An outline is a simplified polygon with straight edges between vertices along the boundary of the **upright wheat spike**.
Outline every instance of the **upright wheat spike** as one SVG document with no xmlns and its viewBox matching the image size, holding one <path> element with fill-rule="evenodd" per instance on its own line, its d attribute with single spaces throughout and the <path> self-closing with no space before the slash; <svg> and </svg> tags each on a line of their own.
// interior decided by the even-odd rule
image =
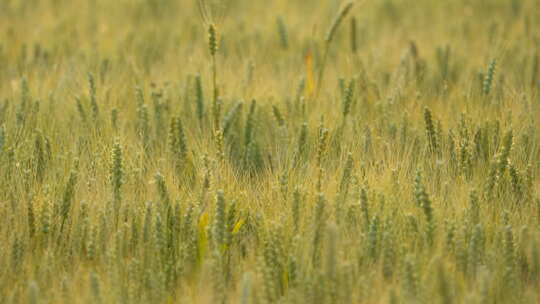
<svg viewBox="0 0 540 304">
<path fill-rule="evenodd" d="M 218 24 L 222 22 L 226 15 L 228 5 L 228 1 L 197 0 L 198 9 L 202 20 L 207 29 L 208 35 L 208 45 L 211 58 L 212 79 L 213 89 L 213 104 L 214 109 L 218 109 L 219 96 L 219 92 L 217 80 L 217 63 L 216 56 L 219 48 L 218 41 Z M 219 130 L 219 125 L 214 125 L 214 131 Z"/>
<path fill-rule="evenodd" d="M 483 94 L 487 96 L 491 93 L 495 76 L 497 64 L 497 59 L 493 59 L 489 64 L 487 72 L 484 79 L 483 80 Z"/>
<path fill-rule="evenodd" d="M 284 21 L 283 17 L 279 16 L 277 19 L 278 32 L 280 40 L 281 46 L 284 50 L 288 49 L 289 45 L 288 41 L 288 37 L 287 28 Z"/>
<path fill-rule="evenodd" d="M 121 188 L 123 184 L 123 178 L 124 172 L 123 165 L 122 148 L 117 138 L 114 143 L 111 153 L 110 180 L 116 211 L 118 211 L 119 205 L 121 202 Z"/>
<path fill-rule="evenodd" d="M 424 110 L 424 119 L 426 127 L 426 131 L 428 139 L 429 146 L 430 152 L 434 154 L 438 153 L 439 148 L 437 134 L 435 128 L 433 119 L 432 114 L 429 108 L 426 107 Z"/>
<path fill-rule="evenodd" d="M 88 76 L 89 87 L 90 103 L 92 111 L 93 118 L 96 120 L 98 118 L 99 114 L 99 107 L 97 101 L 97 92 L 95 80 L 93 74 L 89 73 Z"/>
<path fill-rule="evenodd" d="M 61 223 L 60 231 L 62 232 L 65 224 L 70 214 L 71 206 L 75 192 L 75 188 L 77 183 L 78 178 L 79 160 L 75 159 L 74 163 L 73 168 L 70 173 L 67 183 L 65 187 L 60 205 L 60 209 Z"/>
<path fill-rule="evenodd" d="M 216 54 L 218 50 L 217 34 L 217 30 L 215 24 L 210 24 L 208 27 L 208 41 L 209 49 L 212 60 L 212 72 L 213 94 L 213 99 L 214 105 L 217 101 L 219 96 L 219 91 L 217 85 L 217 71 Z"/>
<path fill-rule="evenodd" d="M 357 37 L 358 36 L 357 31 L 357 21 L 356 17 L 353 17 L 351 20 L 350 34 L 351 50 L 353 54 L 356 54 L 358 50 L 358 46 Z"/>
</svg>

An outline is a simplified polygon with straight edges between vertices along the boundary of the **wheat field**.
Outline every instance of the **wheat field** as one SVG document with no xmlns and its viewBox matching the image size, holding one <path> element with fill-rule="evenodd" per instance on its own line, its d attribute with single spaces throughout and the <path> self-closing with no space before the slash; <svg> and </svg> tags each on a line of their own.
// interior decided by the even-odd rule
<svg viewBox="0 0 540 304">
<path fill-rule="evenodd" d="M 321 303 L 540 303 L 540 50 L 540 8 L 537 0 L 370 0 L 349 2 L 337 0 L 0 0 L 0 303 Z"/>
</svg>

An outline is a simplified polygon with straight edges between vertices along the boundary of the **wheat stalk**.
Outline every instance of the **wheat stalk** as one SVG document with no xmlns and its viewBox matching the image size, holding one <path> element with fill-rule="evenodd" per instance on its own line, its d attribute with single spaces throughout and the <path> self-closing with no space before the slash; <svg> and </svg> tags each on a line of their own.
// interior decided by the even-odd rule
<svg viewBox="0 0 540 304">
<path fill-rule="evenodd" d="M 322 85 L 324 78 L 324 74 L 328 58 L 330 48 L 331 44 L 335 37 L 338 28 L 343 21 L 350 12 L 355 4 L 355 1 L 347 1 L 341 8 L 335 18 L 326 35 L 324 43 L 324 52 L 321 66 L 319 72 L 317 91 L 315 97 L 318 98 Z"/>
</svg>

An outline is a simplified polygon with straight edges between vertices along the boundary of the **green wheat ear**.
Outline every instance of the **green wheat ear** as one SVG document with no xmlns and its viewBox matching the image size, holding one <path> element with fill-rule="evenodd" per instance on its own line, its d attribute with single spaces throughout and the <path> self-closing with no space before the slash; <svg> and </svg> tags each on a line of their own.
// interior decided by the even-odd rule
<svg viewBox="0 0 540 304">
<path fill-rule="evenodd" d="M 278 32 L 280 40 L 281 46 L 284 50 L 288 49 L 289 47 L 289 41 L 287 29 L 285 22 L 283 17 L 279 16 L 277 19 Z"/>
<path fill-rule="evenodd" d="M 227 12 L 229 1 L 211 0 L 197 0 L 197 4 L 202 22 L 207 27 L 208 35 L 208 46 L 211 59 L 212 80 L 213 90 L 213 101 L 212 105 L 214 110 L 214 133 L 218 132 L 220 111 L 216 110 L 221 107 L 220 95 L 218 84 L 218 73 L 217 60 L 216 56 L 218 51 L 218 25 L 223 22 Z"/>
<path fill-rule="evenodd" d="M 490 63 L 485 77 L 483 81 L 483 94 L 487 96 L 491 93 L 495 76 L 497 64 L 497 59 L 493 59 Z"/>
<path fill-rule="evenodd" d="M 435 154 L 439 152 L 439 146 L 437 134 L 434 123 L 433 119 L 432 114 L 429 108 L 426 107 L 424 110 L 424 118 L 426 130 L 426 133 L 428 138 L 429 148 L 431 153 Z"/>
<path fill-rule="evenodd" d="M 350 31 L 350 38 L 351 50 L 353 54 L 356 54 L 358 50 L 358 38 L 357 21 L 356 17 L 352 17 L 354 18 L 351 18 Z"/>
<path fill-rule="evenodd" d="M 208 27 L 208 39 L 209 51 L 211 55 L 211 56 L 215 56 L 218 50 L 218 41 L 216 25 L 211 23 Z"/>
<path fill-rule="evenodd" d="M 111 153 L 110 179 L 113 194 L 113 198 L 115 205 L 117 212 L 122 199 L 122 186 L 124 182 L 124 172 L 123 157 L 122 148 L 118 140 L 115 140 Z"/>
</svg>

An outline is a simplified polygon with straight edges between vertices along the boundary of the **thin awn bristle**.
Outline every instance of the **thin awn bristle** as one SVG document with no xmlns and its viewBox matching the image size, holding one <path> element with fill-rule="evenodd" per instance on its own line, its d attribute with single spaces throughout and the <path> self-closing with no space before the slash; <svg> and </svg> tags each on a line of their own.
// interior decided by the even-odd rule
<svg viewBox="0 0 540 304">
<path fill-rule="evenodd" d="M 230 1 L 222 0 L 197 0 L 197 6 L 202 20 L 205 25 L 216 24 L 222 23 L 227 14 L 229 6 Z"/>
</svg>

